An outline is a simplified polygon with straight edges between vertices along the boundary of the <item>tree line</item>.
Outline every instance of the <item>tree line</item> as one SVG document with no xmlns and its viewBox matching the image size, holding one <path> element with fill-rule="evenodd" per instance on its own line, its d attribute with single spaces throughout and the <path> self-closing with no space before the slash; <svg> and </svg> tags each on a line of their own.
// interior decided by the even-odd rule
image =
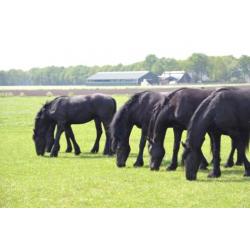
<svg viewBox="0 0 250 250">
<path fill-rule="evenodd" d="M 185 60 L 179 60 L 172 58 L 159 58 L 152 54 L 147 56 L 144 61 L 139 62 L 128 65 L 119 64 L 117 65 L 91 66 L 93 67 L 83 65 L 67 67 L 59 67 L 53 66 L 41 68 L 33 68 L 27 71 L 14 69 L 7 71 L 0 71 L 0 85 L 83 85 L 88 77 L 100 71 L 130 71 L 147 70 L 159 75 L 166 71 L 172 71 L 183 70 L 190 73 L 194 82 L 226 82 L 230 83 L 243 82 L 250 82 L 250 56 L 244 55 L 238 58 L 231 56 L 209 56 L 199 53 L 195 53 Z"/>
</svg>

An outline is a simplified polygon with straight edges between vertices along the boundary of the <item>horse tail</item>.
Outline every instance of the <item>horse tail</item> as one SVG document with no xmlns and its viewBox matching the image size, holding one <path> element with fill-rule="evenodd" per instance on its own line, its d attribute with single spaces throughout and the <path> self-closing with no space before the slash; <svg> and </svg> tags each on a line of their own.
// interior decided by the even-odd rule
<svg viewBox="0 0 250 250">
<path fill-rule="evenodd" d="M 112 100 L 114 105 L 113 108 L 113 115 L 116 113 L 117 109 L 117 104 L 115 99 L 113 97 Z"/>
</svg>

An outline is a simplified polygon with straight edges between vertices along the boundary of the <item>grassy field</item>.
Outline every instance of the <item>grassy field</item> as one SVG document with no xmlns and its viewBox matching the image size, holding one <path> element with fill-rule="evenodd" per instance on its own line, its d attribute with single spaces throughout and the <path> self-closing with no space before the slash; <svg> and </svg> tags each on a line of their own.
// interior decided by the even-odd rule
<svg viewBox="0 0 250 250">
<path fill-rule="evenodd" d="M 62 136 L 61 145 L 61 151 L 58 158 L 40 157 L 36 156 L 32 136 L 34 117 L 39 108 L 48 98 L 44 97 L 1 97 L 0 102 L 0 132 L 1 136 L 0 153 L 0 207 L 250 207 L 250 178 L 243 178 L 243 168 L 238 166 L 231 169 L 222 169 L 222 177 L 215 180 L 207 179 L 207 172 L 199 172 L 197 182 L 189 182 L 185 180 L 183 167 L 179 167 L 176 172 L 166 172 L 164 166 L 157 172 L 150 172 L 148 168 L 148 153 L 145 149 L 145 167 L 135 170 L 133 166 L 138 148 L 138 141 L 140 134 L 138 129 L 134 129 L 130 140 L 132 149 L 126 168 L 118 169 L 115 165 L 115 157 L 105 157 L 100 153 L 93 155 L 88 153 L 93 143 L 95 136 L 93 122 L 85 125 L 72 126 L 83 153 L 79 156 L 64 153 L 65 147 L 65 140 Z M 166 156 L 163 164 L 167 165 L 172 149 L 172 129 L 167 132 L 166 146 Z M 230 141 L 224 136 L 222 144 L 222 162 L 223 164 L 230 149 Z M 208 141 L 207 139 L 204 145 L 205 156 L 211 159 Z M 114 96 L 120 105 L 126 101 L 127 96 Z M 104 136 L 102 137 L 101 150 L 103 150 Z"/>
</svg>

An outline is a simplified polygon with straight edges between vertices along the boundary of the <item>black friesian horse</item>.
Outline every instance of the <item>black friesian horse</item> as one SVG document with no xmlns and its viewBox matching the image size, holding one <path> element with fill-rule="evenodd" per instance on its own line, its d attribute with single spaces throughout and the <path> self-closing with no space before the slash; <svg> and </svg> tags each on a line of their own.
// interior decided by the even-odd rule
<svg viewBox="0 0 250 250">
<path fill-rule="evenodd" d="M 115 115 L 112 122 L 110 127 L 112 142 L 112 148 L 115 153 L 116 151 L 116 163 L 118 167 L 124 167 L 127 159 L 130 152 L 129 139 L 132 129 L 134 125 L 141 129 L 141 137 L 139 147 L 139 153 L 136 161 L 133 166 L 141 166 L 144 164 L 143 159 L 143 151 L 146 143 L 146 139 L 148 128 L 149 122 L 153 112 L 155 105 L 164 100 L 164 95 L 159 93 L 149 91 L 145 91 L 134 95 L 123 105 Z"/>
<path fill-rule="evenodd" d="M 187 129 L 190 120 L 195 111 L 201 102 L 211 94 L 214 90 L 209 90 L 186 88 L 181 88 L 169 94 L 165 99 L 163 105 L 158 105 L 155 110 L 150 123 L 148 134 L 149 143 L 150 165 L 151 170 L 159 170 L 162 160 L 165 154 L 164 145 L 164 139 L 166 134 L 167 128 L 173 128 L 174 134 L 174 142 L 173 149 L 172 160 L 170 164 L 166 169 L 170 171 L 176 169 L 178 165 L 178 155 L 181 138 L 183 131 Z M 206 169 L 208 163 L 205 158 L 201 151 L 201 156 L 200 169 Z M 225 166 L 231 167 L 230 166 L 234 165 L 233 158 L 234 151 L 234 147 L 227 162 Z M 239 157 L 237 163 L 241 165 Z"/>
<path fill-rule="evenodd" d="M 242 159 L 245 167 L 245 172 L 244 176 L 250 176 L 250 164 L 246 157 L 245 151 L 248 147 L 249 143 L 250 121 L 250 89 L 240 89 L 224 88 L 214 92 L 202 102 L 195 112 L 190 122 L 188 129 L 186 144 L 184 144 L 185 149 L 184 154 L 184 162 L 186 169 L 186 178 L 189 180 L 195 180 L 197 175 L 198 169 L 201 159 L 201 149 L 206 132 L 210 133 L 213 139 L 213 171 L 207 176 L 211 178 L 220 177 L 221 173 L 220 166 L 220 151 L 221 135 L 224 134 L 228 135 L 233 139 L 241 159 Z"/>
<path fill-rule="evenodd" d="M 110 137 L 109 126 L 116 111 L 116 101 L 112 97 L 101 94 L 94 94 L 87 96 L 76 96 L 70 97 L 64 96 L 56 98 L 42 106 L 35 119 L 35 125 L 33 137 L 35 144 L 37 155 L 43 155 L 47 144 L 49 144 L 47 139 L 52 137 L 53 145 L 50 156 L 55 157 L 57 156 L 60 147 L 59 142 L 61 134 L 65 131 L 65 134 L 69 136 L 73 143 L 76 153 L 80 153 L 80 148 L 75 140 L 73 132 L 70 125 L 73 124 L 81 124 L 86 123 L 94 119 L 97 131 L 97 137 L 92 151 L 98 151 L 100 138 L 102 132 L 101 127 L 101 123 L 103 123 L 106 135 L 106 141 L 104 150 L 104 154 L 112 155 L 111 146 L 111 141 Z M 53 142 L 53 132 L 57 124 L 55 140 Z"/>
</svg>

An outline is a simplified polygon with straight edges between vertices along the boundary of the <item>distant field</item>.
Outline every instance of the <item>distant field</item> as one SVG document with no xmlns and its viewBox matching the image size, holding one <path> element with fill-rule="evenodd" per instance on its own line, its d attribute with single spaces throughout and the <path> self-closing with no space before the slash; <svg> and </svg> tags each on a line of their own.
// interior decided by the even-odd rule
<svg viewBox="0 0 250 250">
<path fill-rule="evenodd" d="M 40 157 L 36 156 L 32 136 L 32 131 L 35 114 L 48 97 L 5 97 L 0 99 L 0 132 L 1 136 L 0 153 L 0 207 L 250 207 L 250 178 L 243 178 L 243 167 L 236 166 L 231 169 L 222 169 L 222 177 L 215 180 L 207 179 L 207 171 L 199 172 L 197 182 L 189 182 L 185 180 L 183 167 L 179 167 L 176 172 L 165 172 L 165 166 L 169 161 L 172 150 L 173 135 L 172 130 L 168 131 L 165 145 L 166 151 L 166 156 L 159 172 L 151 172 L 148 168 L 148 153 L 145 149 L 145 166 L 139 169 L 134 169 L 133 165 L 138 151 L 138 144 L 140 133 L 139 129 L 134 129 L 130 141 L 132 150 L 126 168 L 119 169 L 115 166 L 115 157 L 106 157 L 101 154 L 104 142 L 104 135 L 101 141 L 101 152 L 95 155 L 89 154 L 95 136 L 94 123 L 72 126 L 83 153 L 79 156 L 64 153 L 65 147 L 65 138 L 61 139 L 61 151 L 58 158 Z M 227 137 L 223 137 L 222 148 L 222 165 L 230 149 L 230 142 Z M 203 148 L 206 156 L 210 161 L 211 157 L 208 140 L 206 140 Z M 115 95 L 116 99 L 120 105 L 128 99 L 127 95 L 120 96 Z"/>
<path fill-rule="evenodd" d="M 215 87 L 222 86 L 242 86 L 240 87 L 250 86 L 250 84 L 246 83 L 236 83 L 232 84 L 222 83 L 215 83 L 213 84 L 188 84 L 168 85 L 163 85 L 143 86 L 95 86 L 75 85 L 67 85 L 53 86 L 49 85 L 29 86 L 0 86 L 0 90 L 45 90 L 60 89 L 64 89 L 68 90 L 73 89 L 124 89 L 143 88 L 149 88 L 147 89 L 154 88 L 167 88 L 165 89 L 188 86 L 193 87 L 210 87 L 217 86 Z"/>
<path fill-rule="evenodd" d="M 79 85 L 59 86 L 0 86 L 0 96 L 25 96 L 23 95 L 30 96 L 49 96 L 53 95 L 55 96 L 62 95 L 85 94 L 90 94 L 98 92 L 102 93 L 111 94 L 133 94 L 137 92 L 146 90 L 161 91 L 170 91 L 179 88 L 183 87 L 204 88 L 218 88 L 223 86 L 240 87 L 250 87 L 250 84 L 242 83 L 232 84 L 220 83 L 215 84 L 194 84 L 174 85 L 140 86 L 92 86 L 94 87 L 88 86 Z"/>
</svg>

